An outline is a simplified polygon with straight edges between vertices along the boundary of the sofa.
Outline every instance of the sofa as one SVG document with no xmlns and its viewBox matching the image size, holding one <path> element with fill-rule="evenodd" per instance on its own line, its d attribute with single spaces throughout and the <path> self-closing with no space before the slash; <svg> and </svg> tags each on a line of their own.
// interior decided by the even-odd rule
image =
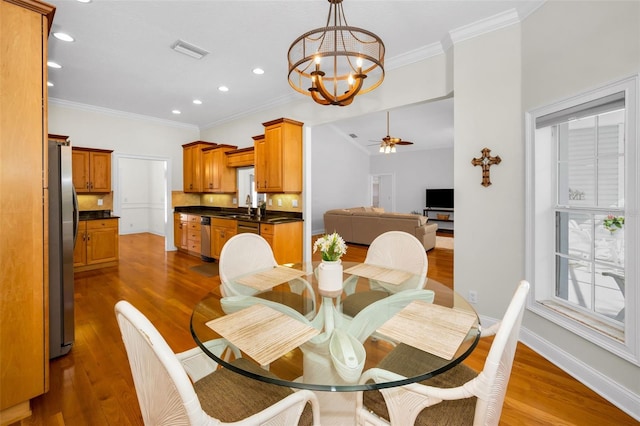
<svg viewBox="0 0 640 426">
<path fill-rule="evenodd" d="M 379 235 L 388 231 L 405 231 L 416 237 L 423 245 L 426 251 L 435 247 L 438 225 L 434 223 L 429 223 L 427 217 L 417 214 L 409 214 L 385 212 L 383 208 L 365 207 L 356 207 L 352 208 L 327 210 L 324 214 L 324 228 L 327 233 L 338 232 L 346 242 L 368 245 Z"/>
</svg>

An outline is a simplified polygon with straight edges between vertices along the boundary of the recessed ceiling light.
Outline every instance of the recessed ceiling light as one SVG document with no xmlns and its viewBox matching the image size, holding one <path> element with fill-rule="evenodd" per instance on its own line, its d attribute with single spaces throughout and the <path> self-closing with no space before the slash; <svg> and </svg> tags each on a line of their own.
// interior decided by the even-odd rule
<svg viewBox="0 0 640 426">
<path fill-rule="evenodd" d="M 52 87 L 55 85 L 51 82 L 47 81 L 47 85 L 48 87 Z"/>
<path fill-rule="evenodd" d="M 202 101 L 198 99 L 194 99 L 193 102 L 193 104 L 200 105 L 202 104 Z"/>
<path fill-rule="evenodd" d="M 219 86 L 218 89 L 219 91 L 224 92 L 228 92 L 229 90 L 230 89 L 226 86 Z"/>
<path fill-rule="evenodd" d="M 61 32 L 54 32 L 53 35 L 56 38 L 62 41 L 69 42 L 73 42 L 74 40 L 74 38 L 68 34 Z"/>
<path fill-rule="evenodd" d="M 59 69 L 63 67 L 59 64 L 55 62 L 51 61 L 47 61 L 47 66 L 51 68 L 54 68 Z"/>
<path fill-rule="evenodd" d="M 90 0 L 77 0 L 78 2 L 85 3 L 89 3 L 92 1 Z"/>
<path fill-rule="evenodd" d="M 176 109 L 172 110 L 172 113 L 176 115 L 182 114 L 181 113 L 181 111 Z"/>
<path fill-rule="evenodd" d="M 260 68 L 254 68 L 252 71 L 253 73 L 257 75 L 261 75 L 264 74 L 264 70 Z"/>
</svg>

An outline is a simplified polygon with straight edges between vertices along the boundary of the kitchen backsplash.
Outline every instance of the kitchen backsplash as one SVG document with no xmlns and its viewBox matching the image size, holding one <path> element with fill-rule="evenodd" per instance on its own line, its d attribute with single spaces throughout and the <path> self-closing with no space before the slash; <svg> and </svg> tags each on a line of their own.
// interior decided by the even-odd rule
<svg viewBox="0 0 640 426">
<path fill-rule="evenodd" d="M 237 198 L 235 194 L 203 194 L 185 193 L 181 191 L 172 191 L 172 207 L 185 206 L 195 206 L 224 207 L 235 208 L 239 206 Z M 301 194 L 269 194 L 267 197 L 267 211 L 302 212 L 302 198 Z"/>
<path fill-rule="evenodd" d="M 78 194 L 78 203 L 80 211 L 85 211 L 106 210 L 113 211 L 113 192 L 106 194 Z"/>
</svg>

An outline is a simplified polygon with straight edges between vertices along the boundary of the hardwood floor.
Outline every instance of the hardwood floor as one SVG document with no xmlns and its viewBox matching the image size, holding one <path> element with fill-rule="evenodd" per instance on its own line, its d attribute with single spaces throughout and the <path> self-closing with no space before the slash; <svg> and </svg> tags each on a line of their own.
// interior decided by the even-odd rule
<svg viewBox="0 0 640 426">
<path fill-rule="evenodd" d="M 148 316 L 176 353 L 195 346 L 189 331 L 189 321 L 192 308 L 209 291 L 219 292 L 219 277 L 208 278 L 191 271 L 189 267 L 202 263 L 197 258 L 175 252 L 165 252 L 163 238 L 149 234 L 137 234 L 120 236 L 120 262 L 118 266 L 76 274 L 76 342 L 70 354 L 50 362 L 50 392 L 32 401 L 33 415 L 21 423 L 25 425 L 60 426 L 141 425 L 142 421 L 128 363 L 112 307 L 118 300 L 126 299 Z M 500 425 L 638 425 L 636 421 L 523 345 L 519 343 Z M 453 284 L 453 251 L 437 248 L 429 252 L 429 277 L 449 285 Z M 491 342 L 484 340 L 465 363 L 480 371 Z M 366 254 L 366 247 L 350 245 L 344 261 L 362 261 Z"/>
</svg>

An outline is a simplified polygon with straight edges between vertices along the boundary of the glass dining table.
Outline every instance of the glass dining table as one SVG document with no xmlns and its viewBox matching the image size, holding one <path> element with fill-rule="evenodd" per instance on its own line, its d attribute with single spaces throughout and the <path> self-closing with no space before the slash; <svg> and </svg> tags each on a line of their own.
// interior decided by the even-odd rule
<svg viewBox="0 0 640 426">
<path fill-rule="evenodd" d="M 321 401 L 323 421 L 333 418 L 336 424 L 348 424 L 355 402 L 355 391 L 388 388 L 426 380 L 451 368 L 463 361 L 474 350 L 480 335 L 479 317 L 471 305 L 448 286 L 428 278 L 423 288 L 414 288 L 424 278 L 402 271 L 387 270 L 362 263 L 343 262 L 343 291 L 325 291 L 319 287 L 317 269 L 319 262 L 278 266 L 276 271 L 259 271 L 235 279 L 233 285 L 250 286 L 277 276 L 281 278 L 264 285 L 275 291 L 290 292 L 289 282 L 306 279 L 315 294 L 306 290 L 303 294 L 306 298 L 316 297 L 315 312 L 306 316 L 292 308 L 276 302 L 260 298 L 260 294 L 224 298 L 210 292 L 194 307 L 190 323 L 191 333 L 198 346 L 219 365 L 251 378 L 273 384 L 315 391 Z M 396 371 L 386 363 L 384 367 L 406 378 L 390 382 L 359 382 L 361 372 L 379 365 L 385 359 L 401 351 L 405 359 Z M 210 341 L 223 341 L 233 349 L 235 355 L 252 360 L 263 368 L 243 368 L 241 364 L 234 365 L 229 357 L 211 349 Z M 352 318 L 342 314 L 341 305 L 348 297 L 375 300 Z M 322 394 L 329 401 L 322 401 Z"/>
</svg>

